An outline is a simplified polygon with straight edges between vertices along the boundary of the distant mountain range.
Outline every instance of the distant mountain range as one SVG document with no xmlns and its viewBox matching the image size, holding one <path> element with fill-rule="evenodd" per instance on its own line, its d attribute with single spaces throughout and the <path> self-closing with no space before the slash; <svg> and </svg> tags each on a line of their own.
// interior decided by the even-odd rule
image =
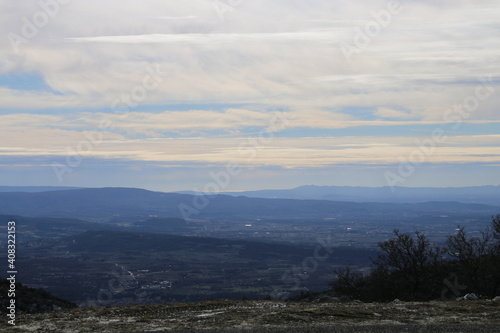
<svg viewBox="0 0 500 333">
<path fill-rule="evenodd" d="M 39 192 L 54 191 L 65 190 L 82 189 L 82 187 L 74 187 L 52 186 L 0 186 L 0 192 L 29 192 L 33 193 L 34 192 Z"/>
<path fill-rule="evenodd" d="M 393 192 L 391 187 L 360 187 L 338 186 L 319 186 L 309 185 L 291 189 L 277 190 L 267 190 L 236 192 L 225 192 L 226 195 L 265 198 L 324 200 L 356 202 L 381 202 L 404 203 L 415 203 L 433 201 L 453 201 L 465 203 L 483 204 L 500 206 L 500 186 L 451 187 L 444 188 L 424 187 L 395 187 Z M 193 194 L 193 192 L 179 192 Z"/>
<path fill-rule="evenodd" d="M 0 214 L 33 217 L 59 217 L 83 219 L 90 221 L 108 222 L 118 217 L 131 216 L 154 216 L 191 218 L 248 219 L 270 218 L 275 219 L 291 218 L 293 219 L 349 217 L 354 219 L 383 213 L 386 218 L 396 218 L 426 214 L 445 215 L 489 215 L 498 214 L 500 210 L 500 202 L 490 199 L 497 205 L 471 204 L 453 202 L 454 197 L 441 196 L 439 202 L 432 202 L 436 195 L 429 196 L 427 202 L 413 203 L 372 202 L 368 203 L 322 200 L 251 198 L 244 196 L 221 195 L 206 197 L 185 194 L 156 192 L 131 188 L 90 188 L 84 189 L 29 193 L 27 192 L 8 192 L 0 193 Z M 381 195 L 379 201 L 390 201 Z M 188 212 L 188 216 L 182 212 Z"/>
<path fill-rule="evenodd" d="M 223 195 L 236 196 L 243 196 L 257 198 L 280 199 L 321 200 L 356 202 L 406 203 L 417 203 L 433 201 L 452 201 L 464 203 L 483 204 L 496 206 L 500 206 L 500 186 L 445 187 L 364 187 L 342 186 L 326 186 L 306 185 L 290 189 L 265 190 L 234 192 L 224 192 L 219 194 Z M 33 193 L 54 191 L 88 189 L 80 187 L 44 186 L 0 186 L 0 193 L 11 192 L 18 192 Z M 189 191 L 177 191 L 178 194 L 199 195 L 204 193 Z"/>
</svg>

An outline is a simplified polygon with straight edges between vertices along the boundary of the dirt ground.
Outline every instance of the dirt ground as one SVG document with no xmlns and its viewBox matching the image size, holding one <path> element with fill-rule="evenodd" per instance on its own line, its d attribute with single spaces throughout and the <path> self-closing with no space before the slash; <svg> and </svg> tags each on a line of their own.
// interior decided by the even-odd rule
<svg viewBox="0 0 500 333">
<path fill-rule="evenodd" d="M 374 303 L 296 303 L 273 301 L 214 301 L 190 304 L 139 305 L 123 307 L 85 308 L 34 315 L 18 314 L 16 327 L 8 326 L 4 320 L 0 325 L 0 332 L 60 332 L 69 333 L 92 332 L 121 333 L 166 332 L 201 332 L 205 333 L 220 332 L 267 332 L 272 333 L 291 332 L 340 332 L 451 332 L 455 333 L 468 332 L 500 332 L 500 302 L 488 300 L 475 301 L 390 303 L 386 304 Z"/>
<path fill-rule="evenodd" d="M 473 332 L 496 333 L 500 331 L 498 324 L 491 324 L 487 325 L 481 324 L 449 324 L 427 325 L 393 325 L 388 325 L 352 326 L 330 326 L 320 327 L 282 328 L 260 328 L 249 330 L 236 329 L 210 330 L 190 330 L 181 332 L 196 333 L 240 333 L 245 331 L 259 333 L 430 333 L 466 333 Z"/>
</svg>

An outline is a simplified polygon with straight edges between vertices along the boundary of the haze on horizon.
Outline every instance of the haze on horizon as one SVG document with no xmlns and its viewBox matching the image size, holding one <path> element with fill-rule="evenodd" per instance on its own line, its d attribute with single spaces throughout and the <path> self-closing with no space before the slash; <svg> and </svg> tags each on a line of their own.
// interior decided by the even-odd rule
<svg viewBox="0 0 500 333">
<path fill-rule="evenodd" d="M 203 190 L 205 185 L 224 173 L 230 176 L 218 190 L 229 191 L 290 188 L 307 184 L 363 186 L 451 186 L 500 185 L 500 33 L 500 4 L 497 0 L 357 1 L 224 0 L 106 1 L 30 0 L 19 2 L 0 0 L 3 17 L 0 26 L 0 185 L 32 186 L 135 187 L 166 191 Z"/>
</svg>

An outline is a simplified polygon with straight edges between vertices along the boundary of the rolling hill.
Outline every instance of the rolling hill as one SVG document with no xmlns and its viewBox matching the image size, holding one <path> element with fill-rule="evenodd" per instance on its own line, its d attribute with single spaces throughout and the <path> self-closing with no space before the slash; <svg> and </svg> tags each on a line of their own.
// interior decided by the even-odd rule
<svg viewBox="0 0 500 333">
<path fill-rule="evenodd" d="M 342 201 L 355 202 L 376 202 L 399 203 L 417 203 L 431 201 L 454 201 L 464 203 L 468 203 L 494 205 L 499 205 L 500 201 L 500 186 L 449 187 L 445 188 L 425 187 L 395 187 L 393 191 L 390 187 L 362 187 L 340 186 L 320 186 L 308 185 L 291 189 L 277 190 L 267 190 L 236 192 L 225 192 L 224 194 L 236 196 L 243 196 L 263 198 L 275 198 Z"/>
<path fill-rule="evenodd" d="M 445 198 L 438 202 L 404 203 L 367 203 L 319 200 L 278 199 L 252 198 L 241 196 L 216 195 L 212 196 L 198 196 L 186 194 L 155 192 L 140 189 L 126 188 L 101 188 L 97 189 L 82 189 L 33 193 L 19 192 L 0 193 L 0 214 L 20 215 L 31 217 L 60 217 L 102 221 L 108 221 L 119 216 L 147 216 L 154 215 L 172 217 L 197 218 L 249 219 L 270 218 L 275 219 L 292 218 L 332 218 L 346 216 L 353 218 L 361 218 L 376 214 L 384 214 L 389 218 L 427 214 L 460 215 L 472 215 L 490 216 L 498 213 L 500 204 L 493 206 L 478 204 L 467 204 L 449 201 Z"/>
</svg>

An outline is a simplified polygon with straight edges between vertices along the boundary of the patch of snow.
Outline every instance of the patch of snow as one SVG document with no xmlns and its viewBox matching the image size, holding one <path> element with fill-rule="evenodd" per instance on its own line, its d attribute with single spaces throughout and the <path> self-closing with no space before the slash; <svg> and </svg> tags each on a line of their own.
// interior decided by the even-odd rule
<svg viewBox="0 0 500 333">
<path fill-rule="evenodd" d="M 242 322 L 238 325 L 237 325 L 234 327 L 241 328 L 248 327 L 251 325 L 249 324 L 245 321 L 244 321 Z"/>
<path fill-rule="evenodd" d="M 38 324 L 33 324 L 29 325 L 18 325 L 17 328 L 32 332 L 38 332 L 40 330 L 41 326 Z"/>
<path fill-rule="evenodd" d="M 101 320 L 97 323 L 100 324 L 107 324 L 119 322 L 122 320 L 119 319 L 110 319 L 106 320 Z"/>
<path fill-rule="evenodd" d="M 200 318 L 207 317 L 215 316 L 215 315 L 224 313 L 224 311 L 220 311 L 218 312 L 213 312 L 205 313 L 195 316 L 198 317 L 202 317 Z"/>
</svg>

